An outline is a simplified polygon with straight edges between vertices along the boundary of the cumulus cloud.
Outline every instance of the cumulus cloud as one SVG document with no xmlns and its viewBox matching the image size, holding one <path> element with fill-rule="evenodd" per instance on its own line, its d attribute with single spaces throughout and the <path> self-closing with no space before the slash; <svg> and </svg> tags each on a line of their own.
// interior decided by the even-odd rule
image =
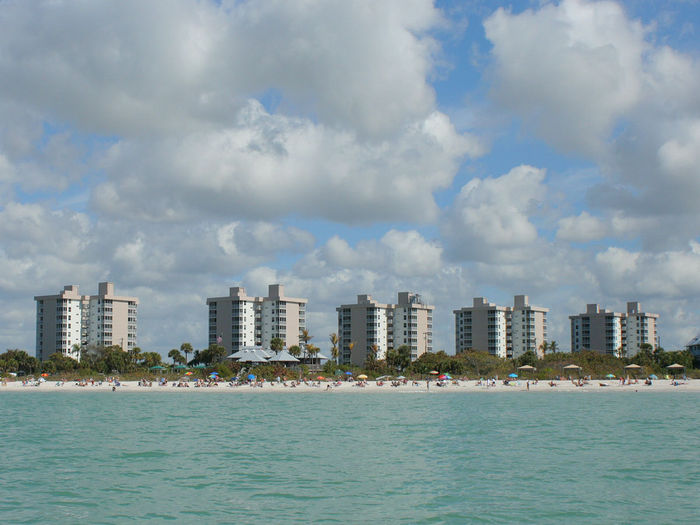
<svg viewBox="0 0 700 525">
<path fill-rule="evenodd" d="M 276 89 L 289 107 L 305 107 L 326 123 L 352 128 L 371 135 L 390 133 L 433 110 L 435 95 L 427 80 L 440 47 L 428 33 L 443 23 L 441 13 L 427 0 L 363 2 L 363 6 L 339 0 L 319 3 L 272 0 L 261 2 L 160 1 L 149 2 L 113 1 L 94 5 L 52 2 L 4 4 L 0 28 L 0 45 L 6 50 L 0 63 L 4 95 L 62 120 L 72 122 L 86 130 L 105 134 L 136 135 L 179 128 L 186 130 L 228 121 L 248 98 Z"/>
<path fill-rule="evenodd" d="M 395 141 L 360 142 L 353 133 L 328 128 L 302 119 L 269 114 L 257 101 L 252 100 L 238 115 L 234 127 L 172 139 L 121 143 L 113 147 L 104 165 L 110 180 L 95 189 L 93 203 L 100 212 L 115 216 L 126 214 L 154 220 L 180 220 L 200 214 L 214 214 L 218 216 L 272 218 L 295 213 L 303 216 L 320 217 L 351 223 L 396 219 L 433 220 L 438 212 L 432 193 L 449 185 L 463 156 L 479 152 L 474 142 L 458 134 L 444 114 L 432 113 L 422 122 L 407 127 Z"/>
<path fill-rule="evenodd" d="M 565 0 L 515 14 L 501 8 L 485 21 L 486 35 L 493 44 L 492 61 L 493 94 L 498 100 L 524 118 L 527 126 L 560 151 L 576 153 L 600 165 L 604 180 L 588 190 L 588 203 L 593 207 L 620 218 L 638 219 L 651 214 L 659 217 L 658 225 L 639 232 L 646 248 L 659 250 L 678 249 L 700 228 L 700 174 L 697 154 L 700 144 L 700 102 L 696 94 L 700 91 L 700 66 L 696 59 L 668 47 L 655 45 L 653 30 L 628 17 L 619 4 L 606 1 Z M 678 226 L 669 237 L 665 216 L 675 216 Z M 575 222 L 565 220 L 562 226 L 573 227 Z"/>
<path fill-rule="evenodd" d="M 581 0 L 566 0 L 558 4 L 546 4 L 538 10 L 528 10 L 516 15 L 501 7 L 484 22 L 486 36 L 493 44 L 493 74 L 496 80 L 494 88 L 498 100 L 524 115 L 529 123 L 548 141 L 568 151 L 599 154 L 618 118 L 640 101 L 642 89 L 642 54 L 647 50 L 644 29 L 638 22 L 628 20 L 621 6 L 613 2 L 589 2 Z"/>
<path fill-rule="evenodd" d="M 556 237 L 561 240 L 575 242 L 585 242 L 602 239 L 607 233 L 607 229 L 603 221 L 598 218 L 591 215 L 588 212 L 584 211 L 577 216 L 566 217 L 559 220 Z"/>
<path fill-rule="evenodd" d="M 450 251 L 454 256 L 462 259 L 484 261 L 509 260 L 513 262 L 521 261 L 538 240 L 538 230 L 530 219 L 537 207 L 546 198 L 545 170 L 523 165 L 512 169 L 507 173 L 499 177 L 490 177 L 483 179 L 474 178 L 463 186 L 448 212 L 443 232 L 450 244 Z"/>
</svg>

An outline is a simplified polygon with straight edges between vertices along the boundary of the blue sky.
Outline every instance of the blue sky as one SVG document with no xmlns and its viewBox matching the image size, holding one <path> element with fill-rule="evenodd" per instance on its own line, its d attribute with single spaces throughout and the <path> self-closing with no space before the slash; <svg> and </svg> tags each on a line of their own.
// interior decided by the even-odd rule
<svg viewBox="0 0 700 525">
<path fill-rule="evenodd" d="M 167 351 L 187 340 L 197 348 L 207 344 L 205 299 L 240 284 L 255 296 L 266 293 L 268 283 L 281 282 L 290 295 L 309 298 L 309 328 L 323 349 L 336 326 L 335 307 L 367 292 L 382 302 L 394 302 L 399 291 L 417 291 L 435 305 L 435 348 L 454 352 L 452 310 L 469 304 L 476 295 L 510 305 L 514 294 L 528 294 L 532 304 L 550 308 L 549 332 L 563 350 L 569 348 L 569 317 L 593 302 L 620 312 L 627 301 L 640 301 L 645 310 L 660 314 L 661 345 L 674 350 L 700 332 L 700 122 L 699 3 L 695 1 L 519 1 L 498 6 L 491 2 L 432 2 L 427 0 L 214 2 L 185 0 L 145 2 L 0 2 L 0 276 L 0 348 L 34 349 L 34 295 L 58 292 L 65 284 L 78 284 L 83 293 L 95 293 L 98 281 L 113 280 L 118 293 L 140 297 L 139 345 L 145 350 Z"/>
</svg>

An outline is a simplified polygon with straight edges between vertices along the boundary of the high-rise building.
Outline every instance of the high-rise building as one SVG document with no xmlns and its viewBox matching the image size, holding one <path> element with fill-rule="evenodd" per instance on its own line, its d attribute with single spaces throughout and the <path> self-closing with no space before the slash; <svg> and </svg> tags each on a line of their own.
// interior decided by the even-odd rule
<svg viewBox="0 0 700 525">
<path fill-rule="evenodd" d="M 457 353 L 472 349 L 485 351 L 489 353 L 503 358 L 507 357 L 507 319 L 509 315 L 509 308 L 491 303 L 484 297 L 473 298 L 473 306 L 454 310 L 455 320 L 455 344 Z"/>
<path fill-rule="evenodd" d="M 137 311 L 138 299 L 134 297 L 123 297 L 114 295 L 114 285 L 110 281 L 98 284 L 98 294 L 91 296 L 80 296 L 77 285 L 67 285 L 58 295 L 35 296 L 36 306 L 36 356 L 44 361 L 52 354 L 58 352 L 78 360 L 80 359 L 80 347 L 87 345 L 108 346 L 117 345 L 126 350 L 136 347 L 137 329 Z"/>
<path fill-rule="evenodd" d="M 659 345 L 656 323 L 657 325 L 658 314 L 641 312 L 641 306 L 639 302 L 627 302 L 627 311 L 625 317 L 623 346 L 625 351 L 625 356 L 631 357 L 639 353 L 641 344 L 649 344 L 655 350 Z"/>
<path fill-rule="evenodd" d="M 539 358 L 543 357 L 544 352 L 540 345 L 547 340 L 547 308 L 533 306 L 529 305 L 529 298 L 525 295 L 516 295 L 514 298 L 514 306 L 510 313 L 510 324 L 509 336 L 511 350 L 508 357 L 516 358 L 528 351 L 532 351 L 536 353 Z"/>
<path fill-rule="evenodd" d="M 587 304 L 587 312 L 569 317 L 571 322 L 571 352 L 578 352 L 584 350 L 591 350 L 611 355 L 633 357 L 639 352 L 640 345 L 644 343 L 651 344 L 654 349 L 658 346 L 658 336 L 656 330 L 656 321 L 659 315 L 641 312 L 640 304 L 635 302 L 627 302 L 627 313 L 620 313 L 600 308 L 598 304 Z"/>
<path fill-rule="evenodd" d="M 351 363 L 362 367 L 371 352 L 376 351 L 376 359 L 381 360 L 386 358 L 386 353 L 389 348 L 409 347 L 412 361 L 432 350 L 432 314 L 434 307 L 426 304 L 420 295 L 408 292 L 399 292 L 397 304 L 385 304 L 377 302 L 368 295 L 357 295 L 357 304 L 346 304 L 336 308 L 338 316 L 339 359 L 341 363 Z M 349 343 L 353 343 L 352 350 Z"/>
<path fill-rule="evenodd" d="M 36 357 L 44 362 L 51 354 L 59 352 L 79 361 L 80 355 L 79 349 L 83 341 L 82 334 L 82 322 L 83 298 L 78 294 L 78 285 L 67 285 L 62 292 L 56 295 L 35 296 L 36 306 Z"/>
<path fill-rule="evenodd" d="M 245 346 L 258 346 L 269 347 L 271 339 L 279 337 L 287 347 L 299 344 L 302 330 L 306 328 L 306 309 L 307 299 L 293 298 L 284 296 L 284 287 L 279 284 L 269 285 L 267 297 L 248 297 L 244 287 L 230 287 L 229 296 L 208 298 L 207 303 L 209 310 L 209 344 L 220 344 L 232 353 Z"/>
<path fill-rule="evenodd" d="M 336 308 L 338 315 L 339 361 L 343 363 L 352 363 L 359 366 L 363 364 L 375 345 L 377 349 L 377 360 L 386 358 L 386 352 L 392 343 L 390 327 L 393 310 L 390 305 L 380 303 L 372 299 L 371 295 L 357 295 L 357 304 L 346 304 Z M 350 346 L 351 341 L 353 345 L 351 350 Z"/>
<path fill-rule="evenodd" d="M 86 336 L 84 343 L 88 345 L 107 346 L 118 345 L 124 350 L 130 350 L 136 346 L 137 332 L 137 313 L 138 299 L 134 297 L 118 296 L 114 294 L 114 284 L 110 282 L 103 282 L 98 284 L 98 294 L 83 298 L 87 303 L 84 318 L 88 322 L 83 325 Z"/>
<path fill-rule="evenodd" d="M 427 305 L 419 294 L 401 291 L 398 295 L 398 302 L 393 309 L 393 344 L 395 349 L 405 345 L 411 349 L 411 360 L 415 360 L 426 352 L 432 352 L 433 306 Z"/>
</svg>

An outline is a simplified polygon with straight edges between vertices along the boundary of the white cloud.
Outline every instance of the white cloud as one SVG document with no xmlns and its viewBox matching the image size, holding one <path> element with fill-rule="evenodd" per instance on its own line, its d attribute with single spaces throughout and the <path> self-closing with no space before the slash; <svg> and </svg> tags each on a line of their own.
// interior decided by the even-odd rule
<svg viewBox="0 0 700 525">
<path fill-rule="evenodd" d="M 432 193 L 449 185 L 463 156 L 480 152 L 474 141 L 458 134 L 444 114 L 432 113 L 422 122 L 409 126 L 394 141 L 360 142 L 354 134 L 317 125 L 308 120 L 268 114 L 258 102 L 251 100 L 246 108 L 239 113 L 233 127 L 174 139 L 120 143 L 113 147 L 104 165 L 110 181 L 96 188 L 93 200 L 94 208 L 114 216 L 136 216 L 153 220 L 180 220 L 201 214 L 213 214 L 223 217 L 254 217 L 262 219 L 295 214 L 311 217 L 323 217 L 351 223 L 400 218 L 426 222 L 434 219 L 438 211 Z"/>
<path fill-rule="evenodd" d="M 538 240 L 538 231 L 529 218 L 546 198 L 546 188 L 543 183 L 545 176 L 545 170 L 523 165 L 514 168 L 500 177 L 480 179 L 475 178 L 464 185 L 449 210 L 443 233 L 450 242 L 450 251 L 461 259 L 486 261 L 509 260 L 515 262 L 522 260 Z"/>
<path fill-rule="evenodd" d="M 606 226 L 598 217 L 591 216 L 588 212 L 584 211 L 577 216 L 566 217 L 559 220 L 557 234 L 557 239 L 574 242 L 586 242 L 600 239 L 606 236 L 607 232 Z"/>
<path fill-rule="evenodd" d="M 642 55 L 647 49 L 644 28 L 637 22 L 628 20 L 619 4 L 611 2 L 589 2 L 581 0 L 565 0 L 558 4 L 546 4 L 537 11 L 528 10 L 516 15 L 501 8 L 485 21 L 486 36 L 493 44 L 493 73 L 496 80 L 495 93 L 499 101 L 524 115 L 529 123 L 549 142 L 569 151 L 599 154 L 617 120 L 639 101 L 642 89 Z"/>
</svg>

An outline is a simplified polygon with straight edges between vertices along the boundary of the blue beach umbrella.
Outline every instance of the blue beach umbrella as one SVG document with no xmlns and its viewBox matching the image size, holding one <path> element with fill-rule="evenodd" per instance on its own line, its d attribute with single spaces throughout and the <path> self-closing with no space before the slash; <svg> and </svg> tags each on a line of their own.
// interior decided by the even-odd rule
<svg viewBox="0 0 700 525">
<path fill-rule="evenodd" d="M 249 374 L 247 377 L 247 379 L 251 380 L 255 380 L 256 378 L 257 377 L 253 374 Z"/>
<path fill-rule="evenodd" d="M 615 378 L 615 375 L 610 373 L 606 375 L 606 378 L 612 379 L 610 378 Z"/>
<path fill-rule="evenodd" d="M 348 375 L 353 375 L 353 372 L 350 371 L 346 371 L 345 374 Z"/>
<path fill-rule="evenodd" d="M 651 379 L 656 380 L 658 379 L 658 376 L 654 374 L 652 374 L 648 377 Z"/>
<path fill-rule="evenodd" d="M 513 378 L 517 378 L 518 376 L 518 375 L 514 373 L 510 373 L 508 377 Z"/>
</svg>

